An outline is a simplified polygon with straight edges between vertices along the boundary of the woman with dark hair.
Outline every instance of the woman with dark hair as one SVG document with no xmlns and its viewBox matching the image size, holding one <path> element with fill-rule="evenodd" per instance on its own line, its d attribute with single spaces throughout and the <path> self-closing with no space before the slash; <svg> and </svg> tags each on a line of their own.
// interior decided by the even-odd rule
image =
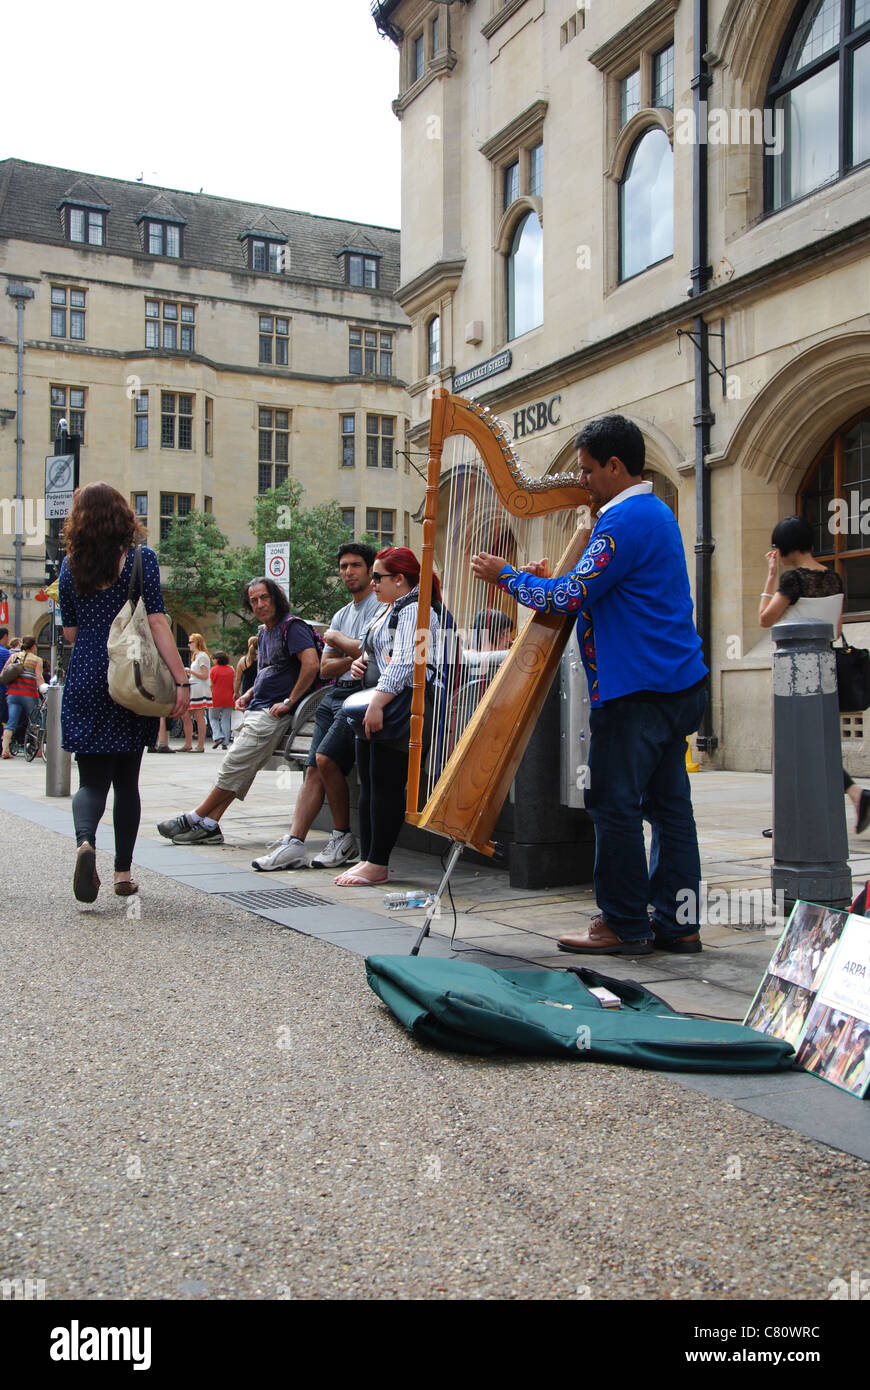
<svg viewBox="0 0 870 1390">
<path fill-rule="evenodd" d="M 231 739 L 231 719 L 235 697 L 233 692 L 234 674 L 228 655 L 225 651 L 217 651 L 209 674 L 211 690 L 211 717 L 213 736 L 213 749 L 222 748 L 226 750 L 229 746 Z"/>
<path fill-rule="evenodd" d="M 404 821 L 409 735 L 390 741 L 372 738 L 382 730 L 385 708 L 401 691 L 413 683 L 417 628 L 417 601 L 420 565 L 412 550 L 388 547 L 376 554 L 371 580 L 384 607 L 372 622 L 363 641 L 363 653 L 352 665 L 349 672 L 354 679 L 363 680 L 369 659 L 377 663 L 379 677 L 364 720 L 365 737 L 356 738 L 356 756 L 360 782 L 359 808 L 361 861 L 333 880 L 340 886 L 373 886 L 388 881 L 388 862 Z M 437 651 L 439 633 L 440 584 L 433 575 L 433 602 L 429 626 L 431 651 Z M 398 604 L 400 609 L 394 630 L 390 624 L 391 610 Z"/>
<path fill-rule="evenodd" d="M 780 521 L 771 533 L 772 548 L 767 554 L 768 574 L 765 590 L 760 596 L 759 623 L 766 629 L 778 623 L 821 622 L 830 623 L 837 637 L 841 634 L 844 588 L 842 580 L 836 572 L 816 560 L 813 554 L 813 533 L 808 521 L 794 514 Z M 844 789 L 856 809 L 856 833 L 862 833 L 870 823 L 870 792 L 856 786 L 849 774 L 843 769 Z M 785 567 L 775 591 L 777 567 L 780 561 Z"/>
<path fill-rule="evenodd" d="M 126 897 L 139 890 L 131 878 L 132 857 L 140 820 L 139 771 L 144 748 L 155 743 L 159 719 L 141 717 L 113 701 L 109 695 L 107 638 L 111 624 L 126 602 L 133 572 L 136 543 L 141 534 L 136 517 L 120 492 L 102 481 L 77 490 L 64 531 L 66 550 L 58 582 L 64 637 L 73 647 L 63 691 L 61 714 L 63 748 L 76 754 L 80 785 L 73 799 L 73 816 L 78 849 L 73 886 L 78 901 L 94 902 L 100 885 L 95 862 L 96 831 L 105 809 L 109 786 L 114 788 L 115 894 Z M 161 594 L 157 555 L 142 545 L 142 593 L 154 642 L 176 681 L 176 701 L 171 718 L 185 713 L 189 698 L 187 676 L 174 643 Z"/>
<path fill-rule="evenodd" d="M 16 674 L 5 688 L 8 712 L 6 726 L 3 733 L 2 758 L 7 759 L 12 757 L 10 746 L 13 734 L 22 722 L 25 730 L 31 714 L 38 702 L 39 688 L 43 682 L 43 662 L 36 652 L 36 636 L 29 635 L 20 640 L 24 657 Z"/>
</svg>

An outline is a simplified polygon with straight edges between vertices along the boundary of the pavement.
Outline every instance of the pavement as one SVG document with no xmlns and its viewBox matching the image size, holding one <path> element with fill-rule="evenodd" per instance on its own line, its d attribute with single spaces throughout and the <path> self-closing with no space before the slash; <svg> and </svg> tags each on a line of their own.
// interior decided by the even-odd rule
<svg viewBox="0 0 870 1390">
<path fill-rule="evenodd" d="M 325 870 L 256 874 L 249 861 L 285 831 L 301 775 L 276 766 L 260 774 L 248 799 L 223 817 L 224 847 L 174 847 L 156 834 L 155 823 L 199 803 L 221 760 L 209 747 L 203 755 L 145 756 L 141 784 L 143 815 L 135 862 L 139 897 L 118 900 L 105 886 L 91 908 L 72 900 L 73 839 L 69 799 L 46 799 L 43 766 L 18 759 L 0 764 L 0 851 L 4 865 L 3 1081 L 0 1182 L 10 1216 L 0 1247 L 0 1278 L 45 1278 L 48 1298 L 829 1298 L 833 1281 L 870 1268 L 870 1243 L 860 1218 L 870 1188 L 870 1106 L 807 1074 L 700 1076 L 531 1059 L 486 1059 L 439 1053 L 414 1043 L 367 987 L 361 956 L 408 952 L 424 914 L 388 912 L 380 890 L 339 889 Z M 770 887 L 770 777 L 705 770 L 691 778 L 710 908 L 703 953 L 693 957 L 597 958 L 590 963 L 609 975 L 638 979 L 677 1009 L 742 1020 L 776 943 L 777 923 L 715 921 L 746 916 L 744 890 Z M 459 863 L 452 879 L 455 915 L 447 903 L 422 951 L 483 962 L 565 967 L 554 938 L 594 916 L 592 890 L 512 891 L 502 870 Z M 401 850 L 394 855 L 390 888 L 436 887 L 437 861 Z M 870 840 L 852 839 L 855 886 L 870 874 Z M 111 885 L 111 824 L 106 816 L 98 846 L 99 874 Z M 316 830 L 307 840 L 313 856 L 328 836 Z"/>
</svg>

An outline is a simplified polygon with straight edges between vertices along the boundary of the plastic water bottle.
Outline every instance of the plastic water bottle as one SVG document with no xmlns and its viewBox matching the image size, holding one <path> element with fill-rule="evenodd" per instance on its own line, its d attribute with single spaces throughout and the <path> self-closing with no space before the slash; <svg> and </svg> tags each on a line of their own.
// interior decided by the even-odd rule
<svg viewBox="0 0 870 1390">
<path fill-rule="evenodd" d="M 403 892 L 385 893 L 383 900 L 385 906 L 391 910 L 426 908 L 434 899 L 434 894 L 427 894 L 422 888 Z"/>
</svg>

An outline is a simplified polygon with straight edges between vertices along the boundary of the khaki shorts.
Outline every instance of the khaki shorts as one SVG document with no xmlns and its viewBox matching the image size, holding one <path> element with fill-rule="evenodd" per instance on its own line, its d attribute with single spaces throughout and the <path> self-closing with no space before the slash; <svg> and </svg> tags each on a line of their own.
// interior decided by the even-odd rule
<svg viewBox="0 0 870 1390">
<path fill-rule="evenodd" d="M 256 775 L 266 764 L 290 726 L 292 716 L 288 714 L 276 719 L 266 710 L 245 712 L 244 720 L 234 736 L 234 742 L 223 759 L 216 778 L 216 786 L 232 793 L 240 800 L 244 800 Z"/>
</svg>

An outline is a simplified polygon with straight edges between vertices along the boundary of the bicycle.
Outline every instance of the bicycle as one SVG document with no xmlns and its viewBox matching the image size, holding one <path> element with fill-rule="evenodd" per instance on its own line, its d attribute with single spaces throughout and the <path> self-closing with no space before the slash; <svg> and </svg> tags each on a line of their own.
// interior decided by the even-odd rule
<svg viewBox="0 0 870 1390">
<path fill-rule="evenodd" d="M 45 697 L 40 695 L 38 704 L 31 713 L 23 739 L 23 749 L 25 760 L 30 763 L 38 756 L 45 758 L 45 737 L 46 701 Z"/>
</svg>

